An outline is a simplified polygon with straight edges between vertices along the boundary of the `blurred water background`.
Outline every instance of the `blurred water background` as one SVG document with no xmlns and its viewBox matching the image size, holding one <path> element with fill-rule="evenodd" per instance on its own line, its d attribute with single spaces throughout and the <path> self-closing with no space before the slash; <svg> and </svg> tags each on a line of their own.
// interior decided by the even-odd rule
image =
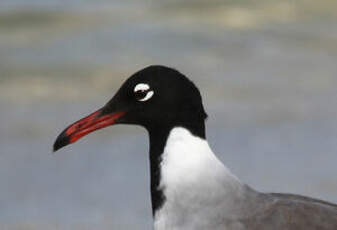
<svg viewBox="0 0 337 230">
<path fill-rule="evenodd" d="M 191 78 L 200 87 L 209 116 L 207 123 L 209 142 L 222 161 L 243 181 L 261 191 L 300 193 L 337 203 L 337 1 L 333 0 L 252 0 L 207 0 L 167 1 L 144 0 L 91 1 L 81 0 L 0 0 L 0 229 L 9 230 L 104 229 L 152 229 L 149 188 L 148 140 L 143 128 L 127 126 L 111 127 L 93 134 L 53 155 L 51 150 L 54 139 L 65 126 L 104 105 L 129 75 L 150 64 L 163 64 L 176 68 Z"/>
</svg>

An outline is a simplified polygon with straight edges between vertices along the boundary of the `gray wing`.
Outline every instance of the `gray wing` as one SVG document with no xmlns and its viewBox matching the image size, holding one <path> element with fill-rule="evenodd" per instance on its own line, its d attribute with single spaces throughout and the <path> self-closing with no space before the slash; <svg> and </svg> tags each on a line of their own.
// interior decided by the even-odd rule
<svg viewBox="0 0 337 230">
<path fill-rule="evenodd" d="M 292 200 L 296 202 L 304 202 L 313 204 L 328 208 L 332 208 L 333 210 L 337 211 L 337 204 L 313 198 L 300 195 L 293 194 L 275 193 L 270 193 L 268 194 L 278 199 L 284 200 L 288 200 L 288 201 Z"/>
<path fill-rule="evenodd" d="M 303 196 L 290 194 L 271 193 L 269 194 L 263 194 L 264 208 L 259 212 L 244 221 L 245 229 L 256 230 L 329 230 L 337 230 L 337 205 L 324 201 Z"/>
</svg>

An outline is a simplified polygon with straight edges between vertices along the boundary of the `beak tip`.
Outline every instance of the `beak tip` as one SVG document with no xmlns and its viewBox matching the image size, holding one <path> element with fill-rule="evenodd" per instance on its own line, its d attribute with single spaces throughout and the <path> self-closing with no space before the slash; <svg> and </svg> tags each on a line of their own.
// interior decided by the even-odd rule
<svg viewBox="0 0 337 230">
<path fill-rule="evenodd" d="M 54 143 L 54 145 L 52 151 L 54 154 L 59 148 L 56 147 Z"/>
<path fill-rule="evenodd" d="M 71 143 L 70 142 L 69 136 L 66 135 L 65 132 L 62 132 L 57 138 L 53 146 L 53 152 L 55 152 L 62 148 L 63 147 Z"/>
</svg>

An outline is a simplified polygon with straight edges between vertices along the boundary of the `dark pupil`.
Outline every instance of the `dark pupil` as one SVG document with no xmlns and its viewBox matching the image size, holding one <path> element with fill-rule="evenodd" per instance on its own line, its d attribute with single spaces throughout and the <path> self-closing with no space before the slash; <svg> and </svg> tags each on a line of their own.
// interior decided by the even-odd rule
<svg viewBox="0 0 337 230">
<path fill-rule="evenodd" d="M 143 99 L 146 95 L 148 91 L 146 90 L 139 90 L 135 92 L 135 97 L 138 101 L 139 100 Z"/>
</svg>

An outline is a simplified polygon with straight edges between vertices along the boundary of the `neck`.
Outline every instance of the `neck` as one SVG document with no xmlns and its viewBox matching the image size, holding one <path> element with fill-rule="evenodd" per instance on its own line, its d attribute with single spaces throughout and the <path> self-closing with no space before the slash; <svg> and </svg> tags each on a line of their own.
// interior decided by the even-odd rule
<svg viewBox="0 0 337 230">
<path fill-rule="evenodd" d="M 183 127 L 187 129 L 194 135 L 204 139 L 206 138 L 205 131 L 205 125 L 203 121 L 202 122 L 190 123 L 178 123 L 174 125 L 163 124 L 151 127 L 147 127 L 149 135 L 150 143 L 150 152 L 149 156 L 150 160 L 151 187 L 152 212 L 154 216 L 156 210 L 160 209 L 166 199 L 164 195 L 163 190 L 160 186 L 160 177 L 161 179 L 160 165 L 162 161 L 162 156 L 170 131 L 175 127 Z"/>
<path fill-rule="evenodd" d="M 246 191 L 245 187 L 241 183 L 222 163 L 216 156 L 211 149 L 207 141 L 199 136 L 194 135 L 190 130 L 180 126 L 171 129 L 160 157 L 160 163 L 157 169 L 160 177 L 152 195 L 152 200 L 156 202 L 156 194 L 160 194 L 160 205 L 154 206 L 154 230 L 173 229 L 214 229 L 211 227 L 206 227 L 204 220 L 218 220 L 218 218 L 232 218 L 232 214 L 237 212 L 238 208 L 244 203 Z M 196 218 L 197 215 L 205 218 Z"/>
</svg>

